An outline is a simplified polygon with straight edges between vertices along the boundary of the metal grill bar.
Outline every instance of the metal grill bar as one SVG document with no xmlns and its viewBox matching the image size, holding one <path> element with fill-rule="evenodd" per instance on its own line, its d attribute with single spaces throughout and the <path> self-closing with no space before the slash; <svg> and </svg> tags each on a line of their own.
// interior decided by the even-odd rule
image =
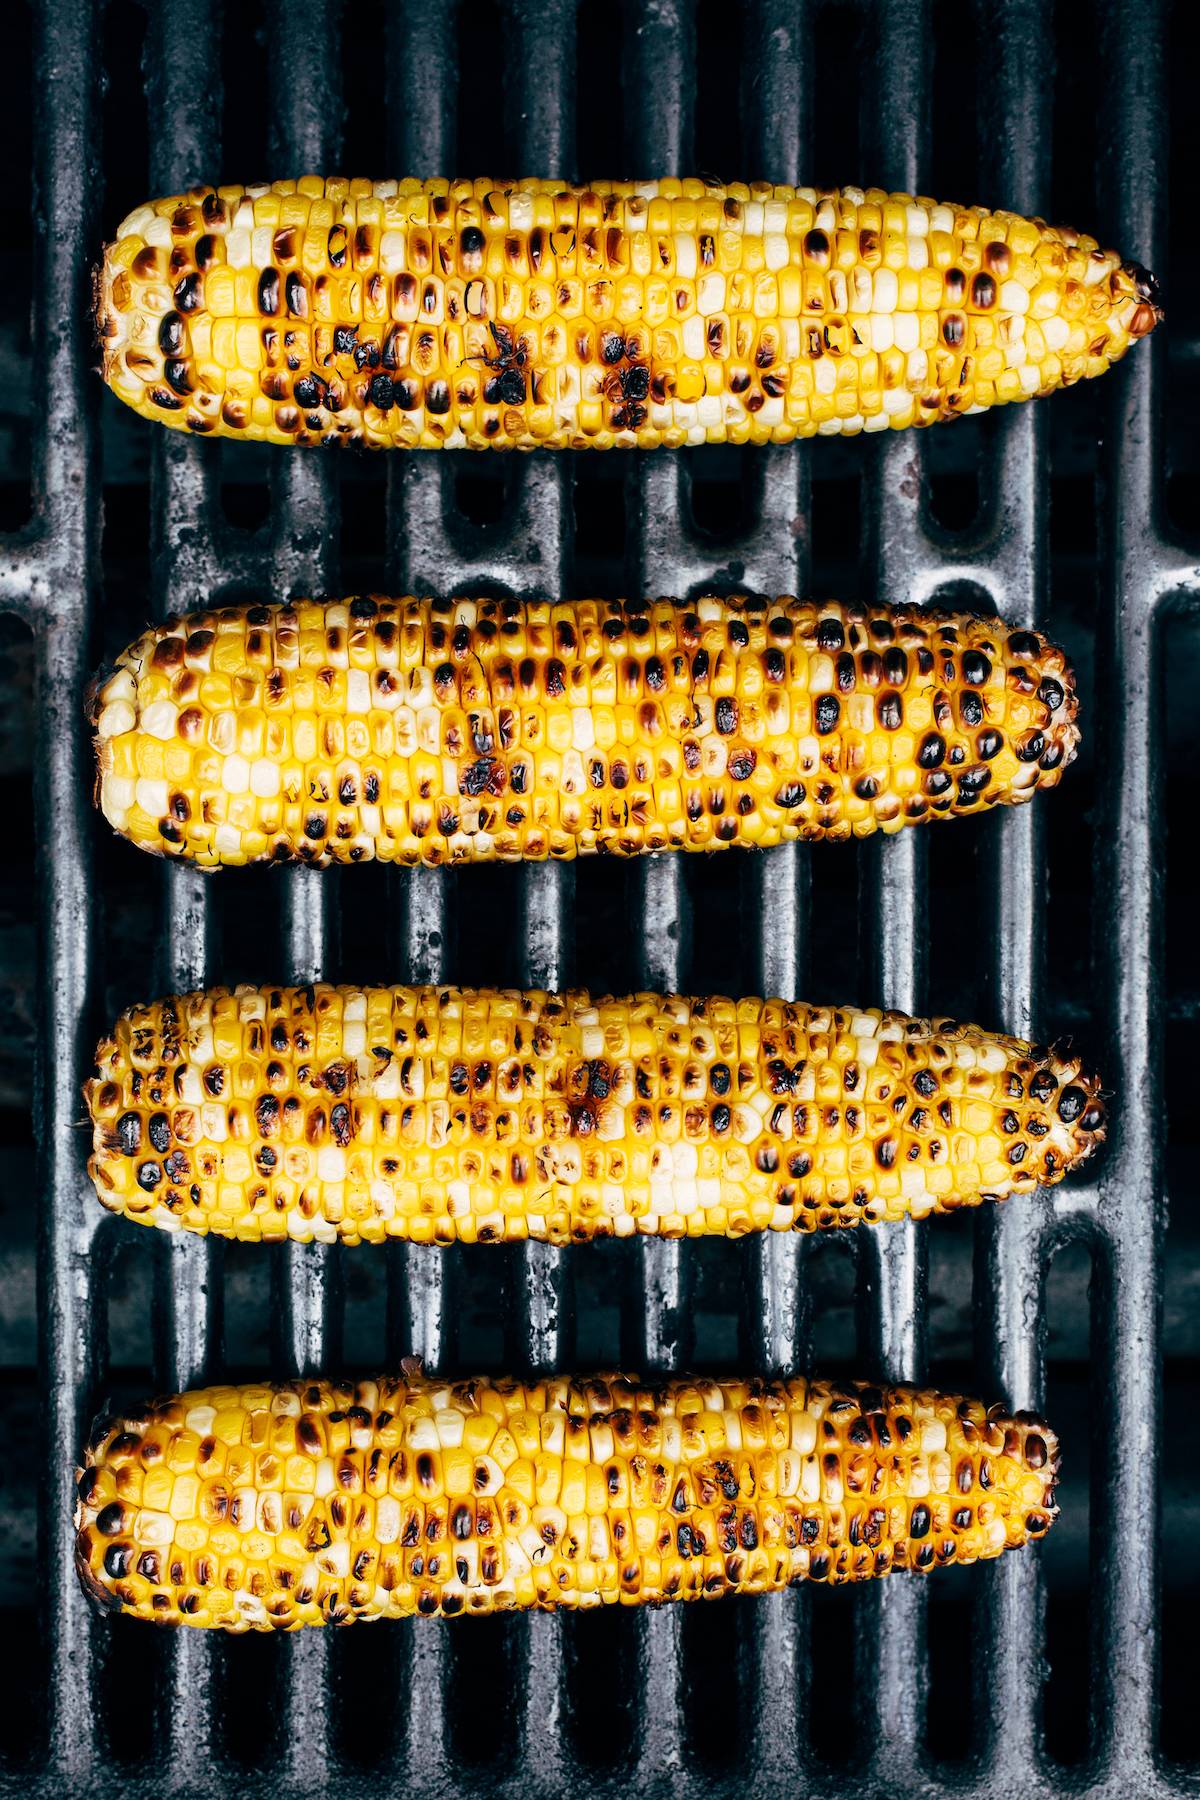
<svg viewBox="0 0 1200 1800">
<path fill-rule="evenodd" d="M 214 0 L 206 0 L 186 17 L 179 9 L 160 8 L 149 21 L 148 61 L 153 74 L 148 96 L 152 191 L 178 192 L 201 180 L 219 150 L 221 115 L 220 22 Z M 163 616 L 205 604 L 209 590 L 202 581 L 213 574 L 212 553 L 197 559 L 195 547 L 210 540 L 205 523 L 220 512 L 217 461 L 198 443 L 174 433 L 161 433 L 151 446 L 151 557 L 157 602 Z M 159 1329 L 157 1380 L 164 1391 L 182 1391 L 216 1375 L 222 1354 L 223 1249 L 218 1240 L 193 1238 L 183 1233 L 169 1237 L 156 1258 L 155 1296 Z M 159 990 L 166 995 L 204 987 L 215 967 L 209 885 L 203 873 L 178 864 L 162 865 Z M 171 1757 L 209 1756 L 213 1738 L 210 1646 L 180 1636 L 167 1646 L 168 1672 L 160 1711 Z"/>
<path fill-rule="evenodd" d="M 797 183 L 811 151 L 812 80 L 809 55 L 814 16 L 808 0 L 759 0 L 745 12 L 743 26 L 747 68 L 754 73 L 742 86 L 743 136 L 754 173 L 777 182 Z M 781 1782 L 793 1782 L 804 1765 L 800 1721 L 808 1716 L 811 1619 L 807 1595 L 796 1592 L 771 1597 L 741 1617 L 741 1690 L 750 1719 L 751 1765 Z M 803 999 L 809 972 L 808 930 L 811 895 L 810 849 L 799 844 L 748 859 L 739 877 L 746 919 L 754 921 L 745 976 L 749 991 L 785 999 Z M 807 1366 L 811 1351 L 811 1302 L 805 1281 L 809 1241 L 768 1232 L 741 1245 L 745 1315 L 743 1334 L 749 1365 L 767 1372 L 786 1372 Z M 768 495 L 777 497 L 752 556 L 751 584 L 772 595 L 808 589 L 811 501 L 809 445 L 790 458 L 786 449 L 771 448 L 763 471 Z"/>
<path fill-rule="evenodd" d="M 35 633 L 35 801 L 39 903 L 39 1030 L 35 1099 L 39 1214 L 38 1271 L 40 1382 L 46 1417 L 40 1541 L 49 1650 L 48 1765 L 56 1782 L 86 1784 L 101 1755 L 96 1704 L 97 1645 L 84 1597 L 74 1577 L 71 1523 L 72 1472 L 106 1354 L 94 1299 L 99 1230 L 76 1157 L 77 1073 L 85 1056 L 92 988 L 91 832 L 80 804 L 89 766 L 78 699 L 87 675 L 89 617 L 99 553 L 100 508 L 92 388 L 87 379 L 87 348 L 78 324 L 86 304 L 86 271 L 95 236 L 98 166 L 97 19 L 89 0 L 65 0 L 37 12 L 34 28 L 36 234 L 33 340 L 38 347 L 32 391 L 34 525 L 16 550 L 14 578 L 5 584 L 4 601 L 28 611 Z"/>
<path fill-rule="evenodd" d="M 1164 601 L 1200 600 L 1200 571 L 1180 559 L 1164 536 L 1161 444 L 1163 345 L 1159 342 L 1112 395 L 1106 461 L 1112 521 L 1098 652 L 1100 692 L 1109 723 L 1097 767 L 1102 821 L 1097 840 L 1098 923 L 1112 972 L 1106 993 L 1105 1040 L 1121 1105 L 1100 1177 L 1093 1325 L 1096 1365 L 1109 1371 L 1110 1386 L 1095 1411 L 1098 1436 L 1093 1460 L 1092 1547 L 1093 1606 L 1099 1629 L 1091 1687 L 1095 1763 L 1115 1794 L 1119 1782 L 1150 1793 L 1160 1784 L 1155 1747 L 1159 1650 L 1159 1569 L 1156 1532 L 1141 1559 L 1121 1554 L 1122 1520 L 1159 1518 L 1158 1458 L 1162 1426 L 1160 1248 L 1164 1223 L 1162 1045 L 1159 1002 L 1162 973 L 1161 675 L 1157 644 Z M 1112 123 L 1102 162 L 1128 252 L 1147 262 L 1164 247 L 1167 149 L 1161 105 L 1166 49 L 1166 7 L 1156 4 L 1139 13 L 1122 4 L 1107 20 L 1101 62 L 1106 76 L 1103 116 Z"/>
<path fill-rule="evenodd" d="M 1050 1195 L 1043 1189 L 1016 1205 L 990 1210 L 976 1221 L 976 1300 L 981 1381 L 1014 1408 L 1036 1409 L 1042 1402 L 1044 1385 L 1044 1282 L 1054 1217 Z M 976 1681 L 984 1777 L 997 1792 L 1017 1786 L 1040 1761 L 1040 1695 L 1044 1634 L 1044 1583 L 1039 1561 L 1013 1558 L 990 1568 L 981 1587 L 982 1630 L 993 1649 L 987 1676 Z M 992 470 L 994 527 L 980 576 L 1006 620 L 1015 625 L 1043 625 L 1047 590 L 1046 419 L 1037 409 L 1022 408 L 1005 418 Z M 992 983 L 996 1026 L 1035 1039 L 1043 963 L 1045 834 L 1043 809 L 1028 807 L 991 820 L 987 881 L 994 898 Z M 998 151 L 997 181 L 1015 209 L 1036 212 L 1047 185 L 1049 124 L 1046 102 L 1053 74 L 1046 66 L 1042 8 L 1022 1 L 1003 15 L 995 45 L 996 78 L 987 84 L 985 130 Z M 989 9 L 976 8 L 981 25 Z"/>
<path fill-rule="evenodd" d="M 683 174 L 693 141 L 694 49 L 692 22 L 686 1 L 662 0 L 639 15 L 631 12 L 634 36 L 627 50 L 631 92 L 642 100 L 632 119 L 633 163 L 639 168 L 655 166 L 670 174 Z M 677 1778 L 681 1757 L 683 1715 L 681 1691 L 682 1622 L 673 1608 L 638 1618 L 636 1775 L 639 1786 Z M 673 993 L 686 987 L 690 969 L 690 919 L 684 867 L 677 856 L 653 856 L 640 863 L 629 886 L 641 986 Z M 632 591 L 637 595 L 683 595 L 688 588 L 678 531 L 682 497 L 677 459 L 637 459 L 628 474 L 633 530 Z M 680 1243 L 648 1240 L 638 1243 L 638 1274 L 631 1317 L 622 1316 L 627 1359 L 633 1367 L 655 1372 L 680 1366 L 687 1306 L 687 1272 Z"/>
<path fill-rule="evenodd" d="M 303 80 L 298 80 L 290 58 L 278 53 L 271 58 L 271 158 L 280 169 L 307 170 L 334 167 L 339 162 L 342 112 L 340 0 L 279 0 L 273 15 L 280 46 L 315 41 L 324 53 L 306 60 Z M 339 511 L 336 464 L 323 456 L 271 459 L 272 531 L 271 585 L 277 598 L 336 590 Z M 283 1374 L 307 1374 L 338 1367 L 342 1310 L 341 1251 L 314 1244 L 288 1244 L 273 1250 L 276 1324 L 274 1357 Z M 284 1770 L 297 1787 L 320 1780 L 332 1753 L 331 1642 L 325 1633 L 308 1633 L 289 1639 L 283 1664 L 279 1727 Z M 335 976 L 341 871 L 286 870 L 282 923 L 286 979 L 300 983 Z"/>
<path fill-rule="evenodd" d="M 923 1583 L 886 1583 L 867 1594 L 855 1652 L 869 1763 L 878 1781 L 893 1781 L 900 1770 L 911 1784 L 919 1767 L 927 1681 L 926 1594 Z M 874 47 L 863 133 L 876 179 L 896 191 L 925 192 L 921 179 L 928 157 L 928 49 L 931 20 L 927 0 L 914 0 L 904 8 L 882 7 L 870 16 Z M 927 921 L 927 845 L 923 832 L 905 832 L 890 840 L 879 836 L 865 845 L 861 868 L 863 919 L 874 919 L 874 941 L 867 954 L 872 1000 L 908 1012 L 919 1012 L 924 995 Z M 860 1317 L 860 1355 L 869 1369 L 891 1382 L 920 1379 L 925 1367 L 928 1246 L 925 1231 L 910 1219 L 859 1235 L 856 1243 Z M 914 535 L 917 522 L 912 492 L 919 489 L 921 445 L 904 435 L 883 434 L 864 479 L 868 542 L 867 594 L 910 600 L 912 570 L 924 560 Z"/>
</svg>

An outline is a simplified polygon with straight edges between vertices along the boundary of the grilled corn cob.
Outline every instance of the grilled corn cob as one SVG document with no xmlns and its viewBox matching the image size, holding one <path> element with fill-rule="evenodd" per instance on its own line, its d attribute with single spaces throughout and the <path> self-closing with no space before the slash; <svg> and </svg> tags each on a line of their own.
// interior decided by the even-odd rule
<svg viewBox="0 0 1200 1800">
<path fill-rule="evenodd" d="M 354 443 L 397 448 L 678 446 L 707 442 L 765 442 L 920 425 L 1043 393 L 1101 373 L 1160 318 L 1153 278 L 1088 237 L 1017 216 L 869 189 L 822 190 L 684 180 L 571 187 L 558 181 L 371 181 L 309 177 L 268 186 L 201 188 L 140 206 L 121 224 L 97 275 L 96 311 L 105 381 L 142 415 L 183 430 L 292 444 Z"/>
<path fill-rule="evenodd" d="M 808 1381 L 676 1380 L 650 1386 L 630 1377 L 443 1383 L 412 1371 L 398 1378 L 342 1385 L 322 1380 L 212 1388 L 153 1403 L 138 1414 L 97 1423 L 78 1480 L 76 1564 L 86 1588 L 104 1607 L 158 1622 L 232 1630 L 283 1629 L 384 1617 L 625 1604 L 770 1591 L 807 1579 L 838 1583 L 989 1558 L 1044 1535 L 1056 1516 L 1057 1437 L 1037 1419 L 931 1390 Z"/>
<path fill-rule="evenodd" d="M 129 1009 L 97 1050 L 97 1074 L 84 1091 L 94 1132 L 90 1172 L 104 1206 L 143 1223 L 256 1240 L 479 1242 L 531 1237 L 562 1243 L 610 1235 L 739 1235 L 762 1229 L 810 1231 L 951 1210 L 1059 1179 L 1104 1137 L 1105 1112 L 1097 1081 L 1066 1048 L 1046 1050 L 954 1022 L 769 1001 L 646 995 L 593 1001 L 586 993 L 318 987 L 217 989 Z"/>
<path fill-rule="evenodd" d="M 556 604 L 363 598 L 222 609 L 150 627 L 94 692 L 99 801 L 109 822 L 141 847 L 208 865 L 299 859 L 317 866 L 376 858 L 410 865 L 771 844 L 794 838 L 845 838 L 1022 800 L 1056 781 L 1078 744 L 1074 683 L 1063 653 L 1033 631 L 1009 631 L 1000 621 L 902 608 L 819 605 L 789 599 L 702 599 L 686 611 L 669 602 Z"/>
</svg>

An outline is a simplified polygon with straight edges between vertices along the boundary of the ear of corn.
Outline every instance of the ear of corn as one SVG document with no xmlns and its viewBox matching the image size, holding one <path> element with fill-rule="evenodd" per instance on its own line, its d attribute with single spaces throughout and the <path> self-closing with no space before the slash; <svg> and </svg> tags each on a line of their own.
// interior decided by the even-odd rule
<svg viewBox="0 0 1200 1800">
<path fill-rule="evenodd" d="M 776 1590 L 806 1579 L 840 1583 L 985 1559 L 1045 1534 L 1056 1515 L 1057 1437 L 1038 1420 L 932 1390 L 807 1381 L 675 1380 L 653 1387 L 617 1375 L 586 1380 L 437 1382 L 417 1374 L 345 1386 L 326 1381 L 213 1388 L 154 1403 L 141 1413 L 98 1424 L 78 1476 L 76 1563 L 85 1587 L 102 1604 L 153 1621 L 232 1630 L 281 1629 L 386 1617 L 626 1604 Z"/>
<path fill-rule="evenodd" d="M 764 442 L 921 425 L 1044 393 L 1103 372 L 1160 317 L 1152 277 L 1087 236 L 1037 220 L 870 189 L 825 190 L 684 180 L 571 187 L 558 181 L 385 181 L 308 177 L 269 186 L 202 188 L 137 207 L 104 252 L 95 299 L 105 381 L 143 415 L 181 430 L 287 443 L 359 443 L 387 447 L 595 447 Z"/>
<path fill-rule="evenodd" d="M 317 866 L 376 858 L 410 865 L 771 844 L 798 838 L 842 839 L 1025 800 L 1058 780 L 1078 745 L 1075 686 L 1064 654 L 1038 634 L 989 619 L 895 607 L 704 597 L 687 609 L 670 603 L 387 600 L 365 597 L 221 609 L 150 627 L 94 694 L 99 801 L 112 826 L 142 847 L 209 866 L 295 858 Z"/>
<path fill-rule="evenodd" d="M 84 1091 L 94 1127 L 90 1173 L 104 1206 L 145 1224 L 259 1240 L 482 1242 L 531 1237 L 562 1243 L 609 1235 L 739 1235 L 761 1229 L 809 1231 L 946 1211 L 1061 1179 L 1105 1134 L 1098 1082 L 1067 1049 L 1045 1050 L 953 1022 L 770 1001 L 640 995 L 630 999 L 432 988 L 318 987 L 217 989 L 131 1009 L 97 1050 L 97 1074 Z"/>
</svg>

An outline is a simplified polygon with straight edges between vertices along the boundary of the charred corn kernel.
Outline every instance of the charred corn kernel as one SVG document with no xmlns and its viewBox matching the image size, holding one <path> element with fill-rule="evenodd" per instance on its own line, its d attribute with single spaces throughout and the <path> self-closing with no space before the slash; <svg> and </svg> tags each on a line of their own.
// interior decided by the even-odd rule
<svg viewBox="0 0 1200 1800">
<path fill-rule="evenodd" d="M 360 598 L 219 609 L 149 628 L 93 692 L 99 802 L 111 825 L 143 848 L 209 866 L 295 858 L 316 866 L 373 859 L 412 865 L 771 845 L 796 838 L 842 839 L 1028 799 L 1037 787 L 1055 785 L 1078 745 L 1076 690 L 1064 654 L 1038 634 L 985 619 L 897 607 L 702 597 L 686 610 L 668 601 L 553 603 Z M 162 757 L 160 775 L 145 774 L 147 753 Z"/>
<path fill-rule="evenodd" d="M 1105 1110 L 1097 1079 L 1063 1046 L 1047 1050 L 952 1021 L 771 1001 L 643 995 L 627 999 L 428 987 L 216 989 L 129 1009 L 101 1045 L 85 1095 L 94 1128 L 90 1175 L 103 1205 L 142 1223 L 254 1240 L 483 1242 L 531 1237 L 561 1243 L 613 1235 L 740 1235 L 755 1230 L 810 1230 L 924 1216 L 1056 1181 L 1104 1138 Z M 561 1448 L 530 1411 L 508 1418 L 509 1444 L 471 1422 L 446 1465 L 465 1480 L 470 1459 L 486 1449 L 502 1466 Z M 240 1427 L 236 1410 L 217 1412 L 203 1434 L 232 1442 Z"/>
<path fill-rule="evenodd" d="M 322 1380 L 193 1392 L 96 1425 L 77 1476 L 76 1566 L 87 1591 L 102 1607 L 154 1621 L 230 1630 L 285 1630 L 373 1618 L 710 1598 L 731 1592 L 769 1592 L 806 1578 L 836 1584 L 990 1558 L 1045 1534 L 1056 1517 L 1057 1438 L 1041 1420 L 933 1390 L 805 1380 L 674 1380 L 649 1386 L 630 1376 L 556 1377 L 529 1389 L 506 1380 L 443 1384 L 413 1368 L 396 1378 L 344 1385 Z M 230 1451 L 218 1441 L 207 1487 L 173 1517 L 149 1509 L 141 1448 L 151 1432 L 171 1442 L 214 1406 L 238 1419 L 245 1446 L 259 1418 L 270 1421 L 281 1454 L 311 1458 L 335 1412 L 356 1421 L 353 1445 L 339 1459 L 338 1481 L 314 1497 L 235 1486 L 224 1472 Z M 434 1442 L 448 1447 L 448 1422 L 464 1437 L 486 1400 L 507 1416 L 553 1417 L 566 1450 L 582 1446 L 583 1464 L 542 1453 L 559 1467 L 561 1499 L 533 1503 L 511 1466 L 483 1496 L 447 1491 Z M 364 1495 L 374 1469 L 382 1472 L 378 1499 Z M 724 1446 L 714 1450 L 709 1427 L 723 1425 Z"/>
<path fill-rule="evenodd" d="M 687 181 L 569 185 L 557 182 L 305 180 L 260 187 L 199 188 L 138 207 L 121 225 L 97 275 L 96 310 L 104 379 L 137 412 L 178 429 L 291 444 L 354 443 L 396 448 L 678 446 L 707 442 L 783 442 L 801 437 L 923 425 L 1042 393 L 1102 372 L 1161 318 L 1154 278 L 1087 236 L 1013 215 L 854 188 L 825 190 Z M 982 376 L 978 356 L 995 328 L 1009 337 L 1012 380 L 1006 387 Z M 877 352 L 915 352 L 919 341 L 929 356 L 881 369 Z M 1021 329 L 1030 312 L 1050 326 L 1039 349 Z"/>
</svg>

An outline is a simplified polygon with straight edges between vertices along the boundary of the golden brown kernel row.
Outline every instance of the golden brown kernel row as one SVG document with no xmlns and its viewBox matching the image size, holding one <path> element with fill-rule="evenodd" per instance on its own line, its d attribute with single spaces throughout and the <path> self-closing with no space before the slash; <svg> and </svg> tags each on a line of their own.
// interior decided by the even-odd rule
<svg viewBox="0 0 1200 1800">
<path fill-rule="evenodd" d="M 1047 1050 L 951 1021 L 770 1001 L 640 995 L 628 999 L 429 987 L 217 988 L 130 1009 L 97 1049 L 97 1074 L 84 1090 L 94 1129 L 90 1172 L 103 1205 L 141 1223 L 254 1240 L 481 1242 L 536 1238 L 562 1243 L 612 1235 L 692 1236 L 842 1227 L 942 1212 L 1059 1180 L 1104 1138 L 1105 1112 L 1097 1081 L 1065 1047 Z"/>
<path fill-rule="evenodd" d="M 97 280 L 97 320 L 106 382 L 142 415 L 179 429 L 284 443 L 356 443 L 393 448 L 679 446 L 707 442 L 758 443 L 922 425 L 1049 392 L 1105 370 L 1160 317 L 1153 278 L 1085 235 L 1009 213 L 857 188 L 825 190 L 691 180 L 573 186 L 555 181 L 370 181 L 311 177 L 256 187 L 202 187 L 137 207 L 106 248 Z"/>
<path fill-rule="evenodd" d="M 798 838 L 842 839 L 1022 801 L 1058 780 L 1078 744 L 1076 691 L 1065 655 L 1039 634 L 987 618 L 898 607 L 706 596 L 685 608 L 670 601 L 542 603 L 508 600 L 442 601 L 364 597 L 218 609 L 153 626 L 123 654 L 93 696 L 99 801 L 112 826 L 144 848 L 210 865 L 296 859 L 315 865 L 376 859 L 412 865 L 769 845 Z"/>
<path fill-rule="evenodd" d="M 1056 1516 L 1057 1437 L 1037 1419 L 932 1390 L 817 1381 L 674 1380 L 651 1386 L 631 1377 L 444 1383 L 412 1371 L 398 1378 L 342 1385 L 326 1381 L 220 1387 L 187 1394 L 97 1426 L 78 1475 L 76 1565 L 97 1602 L 151 1621 L 233 1630 L 281 1629 L 386 1617 L 626 1604 L 770 1591 L 807 1579 L 836 1584 L 994 1557 L 1044 1534 Z"/>
</svg>

